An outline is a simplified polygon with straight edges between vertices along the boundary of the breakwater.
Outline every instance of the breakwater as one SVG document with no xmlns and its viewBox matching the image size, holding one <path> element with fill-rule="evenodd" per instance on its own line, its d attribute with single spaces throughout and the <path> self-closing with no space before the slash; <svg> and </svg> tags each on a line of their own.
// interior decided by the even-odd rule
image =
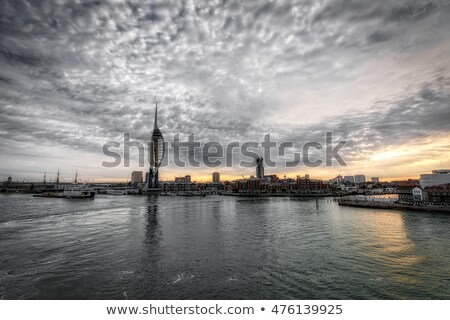
<svg viewBox="0 0 450 320">
<path fill-rule="evenodd" d="M 439 212 L 450 213 L 450 206 L 426 205 L 418 205 L 406 204 L 395 202 L 372 201 L 362 200 L 358 200 L 354 199 L 350 200 L 346 199 L 341 199 L 343 200 L 338 200 L 338 204 L 342 206 L 347 206 L 367 208 L 386 209 L 409 210 L 431 212 Z"/>
</svg>

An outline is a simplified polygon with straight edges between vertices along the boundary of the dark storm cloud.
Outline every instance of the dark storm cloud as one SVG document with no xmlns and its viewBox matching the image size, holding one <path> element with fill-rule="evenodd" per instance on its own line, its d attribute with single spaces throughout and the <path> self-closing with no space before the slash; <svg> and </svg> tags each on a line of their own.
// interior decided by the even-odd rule
<svg viewBox="0 0 450 320">
<path fill-rule="evenodd" d="M 448 132 L 445 104 L 448 100 L 448 85 L 438 90 L 439 81 L 447 81 L 448 65 L 445 55 L 448 51 L 449 6 L 447 1 L 219 1 L 78 1 L 61 0 L 49 1 L 1 0 L 0 5 L 0 134 L 2 151 L 14 145 L 37 153 L 40 144 L 94 152 L 106 141 L 120 139 L 124 132 L 131 132 L 133 139 L 148 140 L 152 128 L 154 101 L 160 104 L 160 127 L 166 135 L 195 132 L 200 139 L 224 142 L 240 139 L 259 140 L 268 130 L 286 137 L 295 129 L 303 138 L 332 124 L 339 135 L 354 140 L 352 147 L 363 146 L 370 153 L 383 144 L 403 143 L 409 139 L 404 130 L 410 125 L 421 127 L 413 132 L 423 137 L 435 131 Z M 390 98 L 373 105 L 373 97 L 356 97 L 367 114 L 352 113 L 342 117 L 332 108 L 317 109 L 316 113 L 326 120 L 298 125 L 303 119 L 303 104 L 300 108 L 296 99 L 309 96 L 324 87 L 333 89 L 318 97 L 331 96 L 337 102 L 352 95 L 343 84 L 351 85 L 351 80 L 366 73 L 365 64 L 396 55 L 407 58 L 440 46 L 440 60 L 419 62 L 428 73 L 411 86 L 417 94 L 407 96 L 400 84 L 396 94 L 405 96 L 398 100 Z M 395 78 L 380 67 L 366 83 L 367 92 L 371 92 L 370 81 L 376 84 L 383 76 Z M 443 76 L 442 80 L 434 79 L 437 69 Z"/>
<path fill-rule="evenodd" d="M 375 31 L 368 36 L 368 39 L 369 43 L 375 43 L 387 41 L 393 37 L 393 35 L 387 32 Z"/>
</svg>

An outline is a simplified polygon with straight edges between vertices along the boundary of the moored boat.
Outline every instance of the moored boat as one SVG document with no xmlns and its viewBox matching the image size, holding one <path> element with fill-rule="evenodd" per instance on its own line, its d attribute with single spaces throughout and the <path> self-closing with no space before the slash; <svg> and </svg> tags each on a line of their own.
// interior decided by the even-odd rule
<svg viewBox="0 0 450 320">
<path fill-rule="evenodd" d="M 93 198 L 95 197 L 95 193 L 92 189 L 80 186 L 69 186 L 65 188 L 62 194 L 63 199 L 64 198 Z"/>
<path fill-rule="evenodd" d="M 95 198 L 95 192 L 91 189 L 83 186 L 73 185 L 62 187 L 57 187 L 52 189 L 48 189 L 42 190 L 42 192 L 33 196 L 36 197 L 40 197 L 61 198 L 75 198 L 79 199 L 84 198 Z"/>
</svg>

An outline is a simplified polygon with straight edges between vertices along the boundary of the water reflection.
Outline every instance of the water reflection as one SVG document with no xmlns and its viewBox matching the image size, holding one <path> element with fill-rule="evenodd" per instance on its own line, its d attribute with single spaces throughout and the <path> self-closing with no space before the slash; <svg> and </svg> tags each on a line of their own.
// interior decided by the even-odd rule
<svg viewBox="0 0 450 320">
<path fill-rule="evenodd" d="M 380 212 L 369 216 L 365 216 L 364 223 L 357 227 L 364 226 L 359 233 L 363 233 L 361 237 L 363 249 L 361 253 L 373 260 L 373 262 L 383 268 L 383 276 L 389 280 L 401 283 L 416 284 L 420 283 L 420 279 L 415 276 L 414 270 L 416 266 L 424 260 L 424 257 L 418 254 L 415 243 L 408 237 L 407 232 L 402 214 L 398 212 Z"/>
<path fill-rule="evenodd" d="M 144 240 L 147 246 L 152 246 L 157 243 L 158 243 L 162 234 L 161 233 L 159 222 L 158 201 L 158 197 L 154 196 L 149 196 L 147 201 L 146 226 L 146 236 Z"/>
<path fill-rule="evenodd" d="M 279 198 L 264 199 L 209 196 L 204 198 L 190 197 L 98 196 L 90 203 L 33 198 L 23 195 L 4 197 L 0 196 L 0 206 L 8 217 L 0 222 L 0 297 L 13 298 L 67 299 L 72 298 L 97 299 L 322 299 L 413 299 L 428 298 L 441 299 L 450 297 L 449 263 L 450 253 L 448 246 L 450 239 L 448 215 L 376 210 L 344 207 L 321 199 L 319 211 L 315 205 L 315 198 L 310 201 Z M 26 207 L 19 204 L 29 202 Z"/>
</svg>

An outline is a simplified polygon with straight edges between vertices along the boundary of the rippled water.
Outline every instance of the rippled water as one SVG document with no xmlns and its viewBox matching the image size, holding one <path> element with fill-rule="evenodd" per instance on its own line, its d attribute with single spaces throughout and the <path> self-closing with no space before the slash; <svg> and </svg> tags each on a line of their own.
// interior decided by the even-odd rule
<svg viewBox="0 0 450 320">
<path fill-rule="evenodd" d="M 220 196 L 210 196 L 205 198 L 128 196 L 99 196 L 92 200 L 33 198 L 28 195 L 4 195 L 0 196 L 0 297 L 4 299 L 258 299 L 450 299 L 450 215 L 442 214 L 366 209 L 343 207 L 323 199 L 317 211 L 315 201 L 284 198 L 240 198 Z"/>
</svg>

